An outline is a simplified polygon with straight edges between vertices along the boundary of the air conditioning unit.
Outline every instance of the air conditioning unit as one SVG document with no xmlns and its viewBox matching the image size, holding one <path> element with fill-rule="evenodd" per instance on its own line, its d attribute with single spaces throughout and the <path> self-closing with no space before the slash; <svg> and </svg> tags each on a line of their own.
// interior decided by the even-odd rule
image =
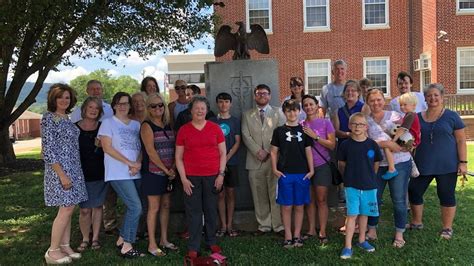
<svg viewBox="0 0 474 266">
<path fill-rule="evenodd" d="M 430 70 L 431 68 L 431 58 L 427 57 L 423 58 L 421 58 L 420 65 L 420 70 Z"/>
<path fill-rule="evenodd" d="M 420 59 L 416 59 L 416 61 L 415 59 L 413 63 L 414 65 L 414 69 L 415 71 L 419 71 L 421 69 L 420 66 L 421 66 L 420 63 Z"/>
</svg>

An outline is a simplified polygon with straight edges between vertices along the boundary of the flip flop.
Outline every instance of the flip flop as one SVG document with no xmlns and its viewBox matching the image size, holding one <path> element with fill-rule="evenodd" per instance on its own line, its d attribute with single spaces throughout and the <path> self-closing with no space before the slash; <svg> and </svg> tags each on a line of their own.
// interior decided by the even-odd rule
<svg viewBox="0 0 474 266">
<path fill-rule="evenodd" d="M 239 231 L 234 229 L 230 229 L 229 231 L 228 229 L 228 233 L 227 231 L 229 237 L 236 237 L 240 235 Z"/>
<path fill-rule="evenodd" d="M 304 240 L 312 239 L 313 238 L 317 236 L 312 234 L 306 233 L 304 234 L 303 234 L 301 238 Z"/>
<path fill-rule="evenodd" d="M 453 230 L 449 228 L 446 228 L 442 230 L 440 234 L 440 237 L 444 239 L 449 240 L 453 237 Z"/>
<path fill-rule="evenodd" d="M 160 248 L 155 249 L 157 250 L 151 251 L 147 251 L 153 256 L 158 257 L 162 257 L 166 255 L 165 251 L 164 253 Z"/>
<path fill-rule="evenodd" d="M 406 242 L 404 240 L 394 239 L 392 244 L 393 246 L 393 247 L 401 249 L 402 248 L 403 248 Z"/>
<path fill-rule="evenodd" d="M 176 251 L 180 249 L 175 245 L 172 243 L 169 242 L 165 244 L 161 244 L 160 246 L 163 250 L 164 249 L 171 251 Z"/>
<path fill-rule="evenodd" d="M 327 236 L 318 236 L 318 237 L 320 244 L 324 245 L 328 243 L 328 239 Z"/>
<path fill-rule="evenodd" d="M 221 237 L 226 236 L 224 235 L 228 232 L 224 229 L 221 229 L 216 232 L 216 237 Z"/>
</svg>

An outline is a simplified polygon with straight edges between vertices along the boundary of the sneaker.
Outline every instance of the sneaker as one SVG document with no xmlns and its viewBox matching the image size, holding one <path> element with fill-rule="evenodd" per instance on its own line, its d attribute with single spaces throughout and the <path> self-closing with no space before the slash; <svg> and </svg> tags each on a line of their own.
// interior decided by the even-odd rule
<svg viewBox="0 0 474 266">
<path fill-rule="evenodd" d="M 373 252 L 375 251 L 375 247 L 374 247 L 367 241 L 363 241 L 365 242 L 359 243 L 358 242 L 357 246 L 363 249 L 368 252 Z"/>
<path fill-rule="evenodd" d="M 346 248 L 344 248 L 341 253 L 340 258 L 343 259 L 350 259 L 352 256 L 352 249 Z"/>
<path fill-rule="evenodd" d="M 397 170 L 396 170 L 392 172 L 388 171 L 384 174 L 382 175 L 382 179 L 386 180 L 390 180 L 391 179 L 399 174 Z"/>
</svg>

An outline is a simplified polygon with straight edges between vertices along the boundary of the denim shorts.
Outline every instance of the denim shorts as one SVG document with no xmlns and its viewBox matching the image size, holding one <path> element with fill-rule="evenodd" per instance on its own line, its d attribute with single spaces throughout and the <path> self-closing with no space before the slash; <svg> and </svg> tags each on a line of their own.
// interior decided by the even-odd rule
<svg viewBox="0 0 474 266">
<path fill-rule="evenodd" d="M 311 180 L 303 178 L 307 173 L 301 174 L 294 174 L 284 173 L 285 177 L 280 177 L 278 181 L 277 192 L 277 198 L 276 200 L 277 204 L 286 206 L 297 205 L 302 205 L 309 204 L 310 200 L 310 186 Z"/>
<path fill-rule="evenodd" d="M 355 216 L 359 215 L 368 216 L 379 216 L 378 206 L 377 201 L 377 189 L 367 190 L 362 190 L 350 187 L 345 188 L 346 199 L 347 215 L 350 216 Z"/>
</svg>

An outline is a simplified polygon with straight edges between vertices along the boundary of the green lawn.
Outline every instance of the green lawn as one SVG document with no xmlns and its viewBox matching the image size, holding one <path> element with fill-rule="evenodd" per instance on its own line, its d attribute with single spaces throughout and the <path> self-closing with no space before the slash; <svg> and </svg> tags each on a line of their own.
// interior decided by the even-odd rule
<svg viewBox="0 0 474 266">
<path fill-rule="evenodd" d="M 437 235 L 440 228 L 439 207 L 433 184 L 426 195 L 425 228 L 421 231 L 408 231 L 406 235 L 407 245 L 401 250 L 391 247 L 392 225 L 391 204 L 386 192 L 379 231 L 379 240 L 373 242 L 378 250 L 372 254 L 364 254 L 361 250 L 355 249 L 355 256 L 348 263 L 339 259 L 339 254 L 343 244 L 343 236 L 333 231 L 329 233 L 330 244 L 322 248 L 315 240 L 306 242 L 302 249 L 285 250 L 279 246 L 279 239 L 273 236 L 255 237 L 249 235 L 233 239 L 225 238 L 220 242 L 226 255 L 230 258 L 229 263 L 243 265 L 274 265 L 347 264 L 345 263 L 378 265 L 407 264 L 451 264 L 466 265 L 474 263 L 474 253 L 472 247 L 474 232 L 474 220 L 472 216 L 474 208 L 474 179 L 470 179 L 465 187 L 457 186 L 458 211 L 454 227 L 454 238 L 450 241 L 441 240 Z M 44 263 L 43 256 L 49 244 L 50 227 L 56 212 L 56 208 L 45 208 L 43 200 L 43 172 L 39 171 L 14 174 L 0 178 L 0 265 L 38 265 Z M 86 251 L 82 259 L 74 264 L 89 265 L 131 264 L 119 257 L 114 246 L 115 237 L 102 236 L 103 248 L 98 251 Z M 172 241 L 180 246 L 180 252 L 170 254 L 163 258 L 146 257 L 133 262 L 145 265 L 181 265 L 185 251 L 186 243 L 173 237 Z M 73 222 L 73 248 L 81 241 L 76 212 Z M 471 170 L 474 170 L 474 145 L 469 145 L 469 154 L 468 159 L 471 163 Z M 38 158 L 37 151 L 26 155 L 22 155 L 18 158 Z M 137 246 L 141 250 L 146 251 L 146 241 L 140 241 Z"/>
</svg>

